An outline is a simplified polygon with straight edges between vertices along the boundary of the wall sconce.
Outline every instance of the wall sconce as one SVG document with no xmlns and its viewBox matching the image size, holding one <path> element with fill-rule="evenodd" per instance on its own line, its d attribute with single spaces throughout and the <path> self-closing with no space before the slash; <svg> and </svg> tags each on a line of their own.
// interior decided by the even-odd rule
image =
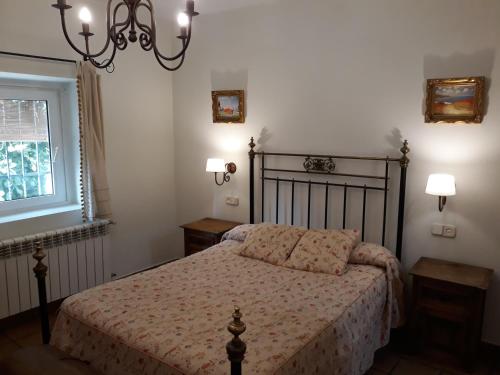
<svg viewBox="0 0 500 375">
<path fill-rule="evenodd" d="M 426 194 L 437 196 L 439 197 L 439 211 L 442 212 L 446 202 L 447 196 L 455 196 L 456 194 L 455 178 L 453 175 L 445 174 L 431 174 L 428 179 L 426 190 Z"/>
<path fill-rule="evenodd" d="M 234 174 L 237 169 L 236 164 L 232 162 L 227 163 L 222 159 L 207 159 L 206 170 L 207 172 L 211 172 L 215 174 L 215 182 L 218 186 L 222 186 L 226 182 L 230 182 L 230 174 Z M 218 173 L 223 173 L 223 178 L 221 182 L 218 181 Z"/>
</svg>

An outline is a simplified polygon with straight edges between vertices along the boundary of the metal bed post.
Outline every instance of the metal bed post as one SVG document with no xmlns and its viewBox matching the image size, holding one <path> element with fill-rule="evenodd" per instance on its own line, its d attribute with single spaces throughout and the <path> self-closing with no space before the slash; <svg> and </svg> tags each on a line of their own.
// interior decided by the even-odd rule
<svg viewBox="0 0 500 375">
<path fill-rule="evenodd" d="M 47 256 L 43 251 L 42 243 L 38 240 L 35 245 L 36 249 L 33 257 L 37 262 L 33 270 L 37 279 L 39 299 L 39 311 L 41 323 L 42 335 L 42 340 L 44 345 L 49 343 L 50 339 L 50 332 L 48 311 L 47 298 L 45 278 L 46 278 L 48 267 L 41 261 Z"/>
<path fill-rule="evenodd" d="M 389 158 L 387 155 L 385 166 L 384 190 L 384 196 L 383 221 L 382 238 L 381 242 L 382 246 L 385 246 L 386 229 L 387 215 L 387 194 L 388 190 L 389 174 Z"/>
<path fill-rule="evenodd" d="M 229 359 L 231 363 L 231 375 L 242 375 L 242 363 L 246 350 L 246 344 L 241 340 L 239 336 L 243 334 L 246 329 L 246 325 L 241 320 L 242 315 L 239 308 L 235 307 L 234 313 L 232 314 L 233 320 L 228 326 L 228 331 L 235 336 L 233 338 L 228 344 L 227 342 L 226 349 Z"/>
<path fill-rule="evenodd" d="M 255 222 L 254 200 L 255 190 L 254 177 L 255 173 L 254 169 L 255 155 L 254 147 L 255 148 L 254 138 L 252 136 L 250 143 L 249 142 L 250 149 L 249 153 L 250 165 L 250 216 L 250 224 L 254 224 Z"/>
<path fill-rule="evenodd" d="M 407 155 L 410 151 L 407 140 L 404 140 L 403 146 L 400 150 L 403 155 L 400 160 L 401 173 L 400 178 L 399 200 L 398 219 L 397 235 L 396 252 L 396 257 L 401 261 L 403 235 L 404 215 L 405 201 L 406 183 L 407 169 L 410 161 Z"/>
</svg>

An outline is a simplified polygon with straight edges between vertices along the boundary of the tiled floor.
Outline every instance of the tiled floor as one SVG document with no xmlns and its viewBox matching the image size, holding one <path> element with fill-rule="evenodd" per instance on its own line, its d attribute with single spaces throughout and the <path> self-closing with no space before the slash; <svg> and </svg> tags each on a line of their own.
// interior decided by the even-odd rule
<svg viewBox="0 0 500 375">
<path fill-rule="evenodd" d="M 399 353 L 390 347 L 378 350 L 373 368 L 368 371 L 367 375 L 465 375 L 465 373 L 456 369 L 447 368 L 435 362 L 431 362 L 419 357 L 414 357 Z M 0 360 L 19 348 L 34 345 L 39 345 L 41 341 L 40 327 L 38 319 L 34 318 L 21 323 L 12 324 L 0 330 Z M 500 375 L 500 358 L 489 355 L 484 355 L 479 364 L 477 370 L 471 374 L 478 375 Z M 51 321 L 55 321 L 55 312 L 51 316 Z"/>
<path fill-rule="evenodd" d="M 26 321 L 11 324 L 7 327 L 0 328 L 0 360 L 4 358 L 16 350 L 23 347 L 39 345 L 42 343 L 40 321 L 36 317 Z M 55 312 L 50 314 L 51 325 L 54 321 L 56 316 Z"/>
<path fill-rule="evenodd" d="M 419 356 L 413 356 L 399 353 L 390 346 L 380 350 L 376 353 L 375 362 L 373 366 L 366 375 L 500 375 L 500 358 L 496 357 L 492 354 L 487 352 L 483 352 L 474 372 L 469 373 L 454 367 L 447 366 L 441 363 L 423 358 Z"/>
</svg>

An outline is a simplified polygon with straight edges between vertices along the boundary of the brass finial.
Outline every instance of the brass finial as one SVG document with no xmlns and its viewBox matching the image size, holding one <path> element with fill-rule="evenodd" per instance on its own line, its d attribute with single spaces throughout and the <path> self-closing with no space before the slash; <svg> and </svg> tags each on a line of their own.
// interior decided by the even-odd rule
<svg viewBox="0 0 500 375">
<path fill-rule="evenodd" d="M 408 146 L 408 142 L 406 139 L 403 143 L 403 147 L 399 150 L 401 151 L 403 155 L 400 161 L 400 164 L 402 168 L 407 168 L 410 161 L 407 155 L 410 151 L 410 149 Z"/>
<path fill-rule="evenodd" d="M 228 326 L 229 332 L 234 335 L 231 341 L 227 342 L 226 349 L 231 365 L 231 373 L 241 373 L 241 364 L 244 358 L 246 350 L 246 344 L 241 340 L 239 336 L 245 332 L 246 326 L 241 320 L 242 315 L 240 311 L 239 307 L 235 307 L 234 313 L 232 314 L 233 320 Z M 240 371 L 236 371 L 239 369 Z"/>
<path fill-rule="evenodd" d="M 248 144 L 250 148 L 249 155 L 254 157 L 255 153 L 254 149 L 256 145 L 254 142 L 254 138 L 252 136 L 249 144 Z"/>
<path fill-rule="evenodd" d="M 228 331 L 237 337 L 245 332 L 246 328 L 246 324 L 241 321 L 242 315 L 240 311 L 240 308 L 236 306 L 235 309 L 234 313 L 232 314 L 233 320 L 228 326 Z"/>
<path fill-rule="evenodd" d="M 47 273 L 48 268 L 42 261 L 46 256 L 46 255 L 43 250 L 42 242 L 38 240 L 38 241 L 35 242 L 35 254 L 34 252 L 33 257 L 37 262 L 37 263 L 33 269 L 33 270 L 38 278 L 45 278 Z"/>
</svg>

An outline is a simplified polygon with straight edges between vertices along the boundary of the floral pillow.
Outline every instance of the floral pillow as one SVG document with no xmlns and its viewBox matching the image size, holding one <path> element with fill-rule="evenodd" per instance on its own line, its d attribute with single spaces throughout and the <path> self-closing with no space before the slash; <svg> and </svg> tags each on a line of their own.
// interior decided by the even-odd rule
<svg viewBox="0 0 500 375">
<path fill-rule="evenodd" d="M 309 230 L 300 240 L 287 261 L 284 264 L 285 267 L 301 270 L 338 275 L 342 275 L 346 271 L 349 258 L 352 251 L 360 242 L 360 234 L 358 230 Z"/>
<path fill-rule="evenodd" d="M 385 267 L 388 260 L 394 260 L 398 263 L 396 258 L 394 254 L 388 249 L 380 245 L 372 243 L 360 242 L 350 254 L 349 263 L 358 264 L 371 265 L 381 267 Z"/>
<path fill-rule="evenodd" d="M 222 241 L 229 240 L 231 240 L 243 242 L 246 238 L 248 234 L 249 230 L 250 231 L 259 224 L 242 224 L 232 229 L 224 234 L 222 238 Z"/>
<path fill-rule="evenodd" d="M 306 229 L 284 225 L 270 224 L 260 224 L 253 227 L 248 233 L 245 240 L 240 249 L 240 255 L 264 261 L 276 265 L 283 265 L 290 255 L 297 243 L 306 231 Z"/>
</svg>

